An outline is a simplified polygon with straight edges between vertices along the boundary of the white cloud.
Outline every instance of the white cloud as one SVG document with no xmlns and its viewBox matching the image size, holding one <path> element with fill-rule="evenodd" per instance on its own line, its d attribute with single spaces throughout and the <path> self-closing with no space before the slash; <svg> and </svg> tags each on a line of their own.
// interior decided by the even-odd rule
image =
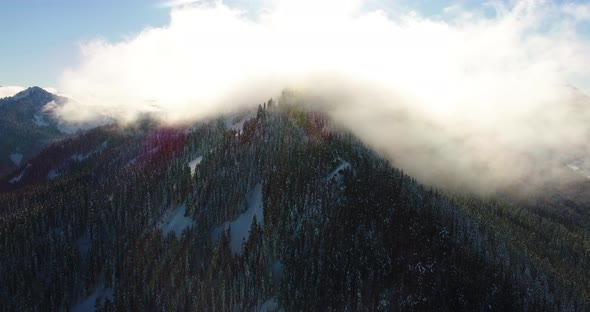
<svg viewBox="0 0 590 312">
<path fill-rule="evenodd" d="M 168 0 L 170 1 L 165 1 L 158 4 L 158 7 L 167 8 L 171 8 L 185 6 L 201 2 L 201 0 Z"/>
<path fill-rule="evenodd" d="M 56 88 L 52 87 L 42 87 L 44 90 L 50 93 L 57 94 L 58 92 L 58 90 Z"/>
<path fill-rule="evenodd" d="M 0 99 L 2 98 L 9 97 L 13 96 L 19 92 L 20 92 L 26 89 L 24 87 L 16 86 L 0 86 Z"/>
<path fill-rule="evenodd" d="M 565 5 L 564 4 L 563 9 L 564 13 L 570 16 L 575 18 L 578 21 L 589 21 L 590 19 L 590 4 L 586 3 L 587 4 L 574 3 L 570 3 Z"/>
<path fill-rule="evenodd" d="M 73 119 L 89 118 L 104 113 L 123 119 L 131 119 L 142 112 L 157 111 L 170 120 L 208 118 L 222 111 L 258 103 L 288 88 L 303 90 L 339 121 L 410 172 L 426 180 L 444 182 L 451 176 L 465 176 L 457 185 L 472 185 L 474 180 L 484 180 L 486 186 L 525 178 L 533 174 L 534 165 L 539 161 L 557 162 L 566 151 L 579 150 L 590 153 L 587 142 L 590 127 L 588 109 L 576 108 L 579 102 L 564 85 L 574 85 L 587 92 L 590 88 L 590 42 L 575 30 L 580 19 L 564 5 L 544 1 L 528 0 L 511 4 L 489 3 L 497 12 L 492 18 L 480 11 L 468 11 L 458 6 L 451 6 L 444 20 L 424 17 L 414 12 L 389 17 L 384 11 L 364 11 L 362 1 L 349 0 L 297 1 L 284 0 L 268 4 L 251 16 L 240 10 L 221 4 L 186 5 L 172 10 L 170 23 L 167 27 L 147 29 L 135 37 L 121 42 L 96 41 L 84 46 L 81 64 L 63 73 L 59 88 L 85 105 L 84 109 L 69 109 L 67 116 Z"/>
</svg>

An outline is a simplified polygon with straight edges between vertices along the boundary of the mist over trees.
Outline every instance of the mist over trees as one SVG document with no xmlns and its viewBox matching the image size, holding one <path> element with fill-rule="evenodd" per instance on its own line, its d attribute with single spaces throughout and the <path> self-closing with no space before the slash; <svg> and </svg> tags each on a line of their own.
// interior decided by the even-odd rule
<svg viewBox="0 0 590 312">
<path fill-rule="evenodd" d="M 269 101 L 253 112 L 196 124 L 186 128 L 166 127 L 147 119 L 125 126 L 103 126 L 49 147 L 35 158 L 19 183 L 9 183 L 9 177 L 1 178 L 0 211 L 0 311 L 70 310 L 89 304 L 98 311 L 231 311 L 237 310 L 418 311 L 550 310 L 579 311 L 589 309 L 590 214 L 575 199 L 562 206 L 561 201 L 529 202 L 462 195 L 424 186 L 374 153 L 351 134 L 335 129 L 327 115 Z M 238 253 L 231 249 L 239 231 L 230 227 L 251 208 L 251 194 L 260 184 L 262 217 L 249 220 L 248 238 L 242 241 Z M 174 220 L 188 220 L 189 226 L 174 226 Z M 48 179 L 48 172 L 58 169 L 59 176 Z M 188 163 L 202 156 L 193 171 Z M 172 213 L 182 205 L 185 211 L 179 215 Z"/>
</svg>

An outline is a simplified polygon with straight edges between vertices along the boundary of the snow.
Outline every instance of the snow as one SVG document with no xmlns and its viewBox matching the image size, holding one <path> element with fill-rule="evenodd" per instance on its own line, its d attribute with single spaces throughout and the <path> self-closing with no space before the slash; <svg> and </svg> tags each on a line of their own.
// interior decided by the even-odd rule
<svg viewBox="0 0 590 312">
<path fill-rule="evenodd" d="M 9 156 L 12 162 L 17 166 L 19 166 L 22 160 L 23 156 L 23 154 L 15 152 L 14 152 Z"/>
<path fill-rule="evenodd" d="M 147 151 L 146 154 L 150 155 L 154 154 L 159 151 L 160 147 L 158 146 L 156 147 L 155 147 Z"/>
<path fill-rule="evenodd" d="M 137 156 L 136 158 L 134 158 L 127 162 L 125 166 L 123 167 L 129 167 L 135 164 L 137 160 Z"/>
<path fill-rule="evenodd" d="M 181 238 L 180 237 L 184 229 L 190 228 L 194 223 L 193 219 L 185 216 L 186 209 L 186 205 L 182 204 L 173 210 L 169 210 L 165 212 L 158 224 L 158 226 L 162 231 L 164 235 L 168 235 L 169 232 L 174 232 L 177 238 Z"/>
<path fill-rule="evenodd" d="M 191 171 L 191 175 L 195 175 L 194 174 L 196 167 L 196 166 L 200 164 L 203 158 L 203 156 L 200 156 L 196 158 L 189 162 L 189 166 Z"/>
<path fill-rule="evenodd" d="M 59 174 L 55 169 L 54 171 L 53 169 L 48 172 L 47 177 L 48 180 L 52 180 L 60 176 L 60 172 Z"/>
<path fill-rule="evenodd" d="M 94 154 L 99 152 L 106 148 L 107 144 L 107 142 L 105 141 L 98 147 L 95 150 L 83 155 L 81 154 L 75 154 L 70 157 L 73 160 L 79 162 L 83 161 L 87 159 Z"/>
<path fill-rule="evenodd" d="M 43 116 L 38 114 L 35 114 L 33 120 L 33 121 L 36 125 L 41 127 L 42 126 L 49 126 L 49 123 L 45 120 Z"/>
<path fill-rule="evenodd" d="M 256 113 L 250 113 L 237 122 L 234 123 L 235 117 L 231 117 L 226 119 L 225 122 L 226 128 L 233 130 L 238 132 L 238 133 L 243 131 L 244 123 L 249 120 L 256 117 Z"/>
<path fill-rule="evenodd" d="M 281 261 L 279 260 L 278 260 L 274 262 L 272 266 L 272 276 L 273 284 L 278 285 L 280 282 L 282 278 L 283 272 L 283 265 Z"/>
<path fill-rule="evenodd" d="M 226 222 L 212 232 L 212 238 L 215 243 L 220 235 L 222 230 L 226 230 L 230 228 L 230 233 L 231 237 L 230 242 L 230 247 L 233 252 L 238 254 L 242 254 L 242 242 L 248 240 L 249 236 L 249 231 L 254 215 L 259 223 L 262 227 L 264 224 L 262 194 L 262 186 L 259 182 L 247 196 L 247 210 L 239 215 L 235 221 L 231 222 Z"/>
<path fill-rule="evenodd" d="M 23 170 L 19 175 L 12 178 L 9 182 L 9 183 L 14 184 L 20 181 L 22 178 L 26 170 Z"/>
<path fill-rule="evenodd" d="M 570 161 L 566 163 L 566 166 L 573 171 L 584 176 L 585 177 L 590 179 L 590 158 L 579 158 L 571 160 Z"/>
<path fill-rule="evenodd" d="M 89 239 L 87 234 L 85 234 L 85 235 L 79 238 L 76 242 L 79 251 L 82 256 L 84 256 L 87 254 L 91 247 L 91 243 Z"/>
<path fill-rule="evenodd" d="M 277 310 L 278 306 L 278 301 L 276 298 L 272 298 L 263 303 L 263 304 L 260 308 L 259 312 L 266 312 L 273 311 Z"/>
<path fill-rule="evenodd" d="M 81 129 L 80 127 L 73 125 L 64 123 L 60 123 L 57 125 L 58 131 L 60 131 L 62 133 L 71 135 L 76 133 L 77 131 Z"/>
<path fill-rule="evenodd" d="M 109 288 L 105 288 L 102 284 L 98 287 L 82 302 L 77 304 L 72 308 L 71 312 L 82 312 L 95 311 L 95 304 L 98 297 L 102 302 L 103 305 L 107 298 L 113 303 L 113 289 Z"/>
<path fill-rule="evenodd" d="M 75 154 L 71 156 L 71 159 L 75 161 L 81 162 L 81 161 L 85 160 L 93 154 L 91 153 L 89 153 L 84 155 L 80 154 Z"/>
<path fill-rule="evenodd" d="M 351 167 L 350 163 L 347 162 L 343 160 L 341 160 L 340 159 L 341 163 L 337 168 L 330 172 L 326 178 L 327 181 L 329 181 L 335 178 L 339 182 L 342 177 L 342 175 L 340 171 Z"/>
<path fill-rule="evenodd" d="M 567 164 L 568 167 L 574 171 L 579 171 L 580 169 L 577 165 L 571 164 Z"/>
</svg>

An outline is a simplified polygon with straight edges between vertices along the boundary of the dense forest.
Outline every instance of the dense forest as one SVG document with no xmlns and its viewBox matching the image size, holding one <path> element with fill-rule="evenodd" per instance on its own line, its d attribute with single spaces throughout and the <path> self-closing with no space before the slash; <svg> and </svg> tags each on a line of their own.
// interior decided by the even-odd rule
<svg viewBox="0 0 590 312">
<path fill-rule="evenodd" d="M 582 199 L 544 198 L 526 201 L 497 196 L 483 198 L 473 194 L 459 194 L 423 185 L 378 155 L 349 133 L 334 126 L 326 115 L 287 105 L 278 105 L 270 100 L 255 111 L 181 127 L 164 126 L 147 118 L 130 125 L 106 125 L 55 143 L 0 180 L 0 310 L 5 311 L 359 311 L 582 311 L 590 309 L 590 214 Z M 575 186 L 587 192 L 588 183 Z"/>
</svg>

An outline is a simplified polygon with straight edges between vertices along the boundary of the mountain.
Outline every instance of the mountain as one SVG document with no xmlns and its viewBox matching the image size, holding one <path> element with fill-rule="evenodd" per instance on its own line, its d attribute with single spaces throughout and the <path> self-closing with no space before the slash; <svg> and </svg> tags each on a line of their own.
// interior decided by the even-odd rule
<svg viewBox="0 0 590 312">
<path fill-rule="evenodd" d="M 25 162 L 49 144 L 64 138 L 69 135 L 52 114 L 52 110 L 56 107 L 63 104 L 67 99 L 50 93 L 39 87 L 31 87 L 11 97 L 0 99 L 0 176 L 17 168 L 20 164 Z"/>
<path fill-rule="evenodd" d="M 182 127 L 169 127 L 147 119 L 128 125 L 104 125 L 51 145 L 0 181 L 0 295 L 0 311 L 68 310 L 77 311 L 412 311 L 541 311 L 545 310 L 580 311 L 590 309 L 590 214 L 584 194 L 590 194 L 587 179 L 568 187 L 569 193 L 555 190 L 536 198 L 518 199 L 509 195 L 482 198 L 472 194 L 458 194 L 425 186 L 381 158 L 351 134 L 335 128 L 325 114 L 269 101 L 254 111 Z"/>
</svg>

